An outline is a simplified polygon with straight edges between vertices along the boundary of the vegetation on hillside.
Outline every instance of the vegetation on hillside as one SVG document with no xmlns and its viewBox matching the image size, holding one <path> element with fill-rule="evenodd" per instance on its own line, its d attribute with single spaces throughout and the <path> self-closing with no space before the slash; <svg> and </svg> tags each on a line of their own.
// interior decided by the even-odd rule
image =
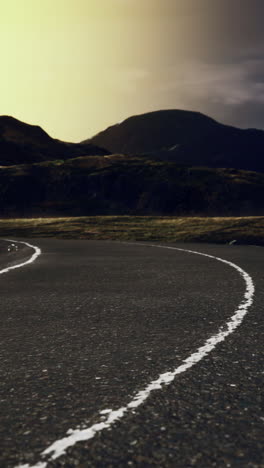
<svg viewBox="0 0 264 468">
<path fill-rule="evenodd" d="M 237 216 L 256 215 L 263 215 L 264 183 L 264 174 L 231 169 L 216 169 L 179 166 L 172 162 L 164 162 L 139 158 L 126 157 L 121 155 L 80 157 L 68 160 L 47 161 L 42 163 L 12 166 L 0 168 L 0 216 L 43 216 L 118 215 L 123 214 L 144 215 L 233 215 Z"/>
</svg>

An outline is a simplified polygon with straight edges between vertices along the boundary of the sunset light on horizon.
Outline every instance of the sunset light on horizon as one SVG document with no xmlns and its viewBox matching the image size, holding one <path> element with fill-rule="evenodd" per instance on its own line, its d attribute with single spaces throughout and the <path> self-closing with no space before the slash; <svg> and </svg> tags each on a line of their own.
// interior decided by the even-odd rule
<svg viewBox="0 0 264 468">
<path fill-rule="evenodd" d="M 132 115 L 159 109 L 173 108 L 199 111 L 225 123 L 239 126 L 264 128 L 263 110 L 264 96 L 263 67 L 263 40 L 264 36 L 262 24 L 264 5 L 260 0 L 212 0 L 10 0 L 6 2 L 1 0 L 1 18 L 0 37 L 2 65 L 0 81 L 1 115 L 10 115 L 28 123 L 39 125 L 53 137 L 69 141 L 80 141 Z"/>
</svg>

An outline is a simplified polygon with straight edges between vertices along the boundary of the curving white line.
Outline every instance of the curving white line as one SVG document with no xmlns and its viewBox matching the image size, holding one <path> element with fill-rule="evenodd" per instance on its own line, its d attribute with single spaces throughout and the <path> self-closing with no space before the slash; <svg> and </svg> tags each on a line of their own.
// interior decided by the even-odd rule
<svg viewBox="0 0 264 468">
<path fill-rule="evenodd" d="M 0 270 L 0 274 L 3 274 L 15 269 L 22 267 L 28 264 L 32 263 L 37 259 L 40 254 L 41 256 L 41 250 L 39 247 L 35 246 L 23 241 L 12 240 L 8 239 L 4 239 L 4 241 L 18 243 L 23 244 L 33 249 L 34 250 L 34 254 L 26 261 L 22 263 L 11 266 Z"/>
<path fill-rule="evenodd" d="M 218 330 L 217 334 L 212 336 L 195 352 L 182 362 L 182 364 L 173 371 L 164 373 L 142 390 L 138 392 L 128 404 L 116 410 L 105 410 L 100 412 L 101 418 L 105 416 L 105 420 L 84 429 L 69 430 L 66 437 L 56 441 L 41 453 L 41 459 L 46 460 L 33 465 L 26 464 L 17 466 L 16 468 L 46 468 L 48 462 L 57 459 L 66 453 L 66 449 L 81 441 L 86 441 L 92 438 L 99 432 L 110 427 L 114 423 L 122 418 L 129 410 L 133 410 L 141 405 L 148 397 L 152 391 L 161 389 L 163 385 L 168 385 L 175 379 L 176 375 L 180 374 L 191 368 L 205 357 L 215 348 L 217 344 L 225 340 L 226 337 L 235 331 L 237 327 L 241 324 L 249 308 L 252 304 L 255 289 L 253 281 L 249 274 L 240 267 L 234 263 L 215 256 L 195 251 L 173 247 L 151 244 L 138 244 L 135 245 L 142 245 L 180 251 L 207 257 L 218 261 L 228 265 L 235 269 L 244 279 L 246 287 L 243 299 L 238 308 L 228 322 Z"/>
</svg>

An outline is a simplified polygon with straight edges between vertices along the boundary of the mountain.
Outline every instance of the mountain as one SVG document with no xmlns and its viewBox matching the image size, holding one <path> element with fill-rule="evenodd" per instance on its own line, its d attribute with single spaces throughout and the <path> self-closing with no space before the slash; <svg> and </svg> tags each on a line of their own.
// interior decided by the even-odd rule
<svg viewBox="0 0 264 468">
<path fill-rule="evenodd" d="M 107 215 L 154 215 L 192 216 L 196 215 L 213 216 L 237 216 L 264 215 L 264 169 L 263 164 L 264 132 L 259 130 L 242 130 L 220 124 L 214 120 L 199 113 L 169 110 L 150 113 L 132 117 L 85 142 L 77 144 L 64 142 L 51 138 L 41 127 L 29 125 L 7 116 L 0 117 L 0 217 Z M 109 154 L 117 148 L 118 154 Z"/>
<path fill-rule="evenodd" d="M 104 147 L 113 153 L 119 153 L 127 155 L 144 155 L 155 159 L 173 161 L 178 164 L 192 166 L 225 167 L 264 172 L 264 131 L 253 129 L 245 130 L 221 124 L 209 117 L 197 112 L 177 110 L 161 110 L 131 117 L 119 124 L 114 125 L 99 133 L 92 138 L 86 140 L 81 144 L 93 144 Z"/>
<path fill-rule="evenodd" d="M 109 154 L 109 152 L 93 144 L 89 143 L 84 145 L 64 142 L 51 138 L 41 127 L 27 124 L 9 116 L 0 116 L 0 165 L 4 166 L 16 164 L 29 163 L 58 159 L 65 159 L 85 155 L 98 155 Z"/>
</svg>

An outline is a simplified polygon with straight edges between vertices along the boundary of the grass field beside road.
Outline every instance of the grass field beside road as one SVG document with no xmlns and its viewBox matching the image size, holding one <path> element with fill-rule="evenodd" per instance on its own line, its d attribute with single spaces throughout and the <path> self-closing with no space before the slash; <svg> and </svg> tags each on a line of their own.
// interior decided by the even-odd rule
<svg viewBox="0 0 264 468">
<path fill-rule="evenodd" d="M 51 237 L 55 238 L 129 241 L 196 242 L 229 243 L 235 240 L 239 244 L 247 244 L 264 245 L 264 217 L 192 217 L 128 216 L 93 216 L 87 217 L 45 218 L 21 219 L 0 219 L 0 236 L 29 237 Z"/>
</svg>

